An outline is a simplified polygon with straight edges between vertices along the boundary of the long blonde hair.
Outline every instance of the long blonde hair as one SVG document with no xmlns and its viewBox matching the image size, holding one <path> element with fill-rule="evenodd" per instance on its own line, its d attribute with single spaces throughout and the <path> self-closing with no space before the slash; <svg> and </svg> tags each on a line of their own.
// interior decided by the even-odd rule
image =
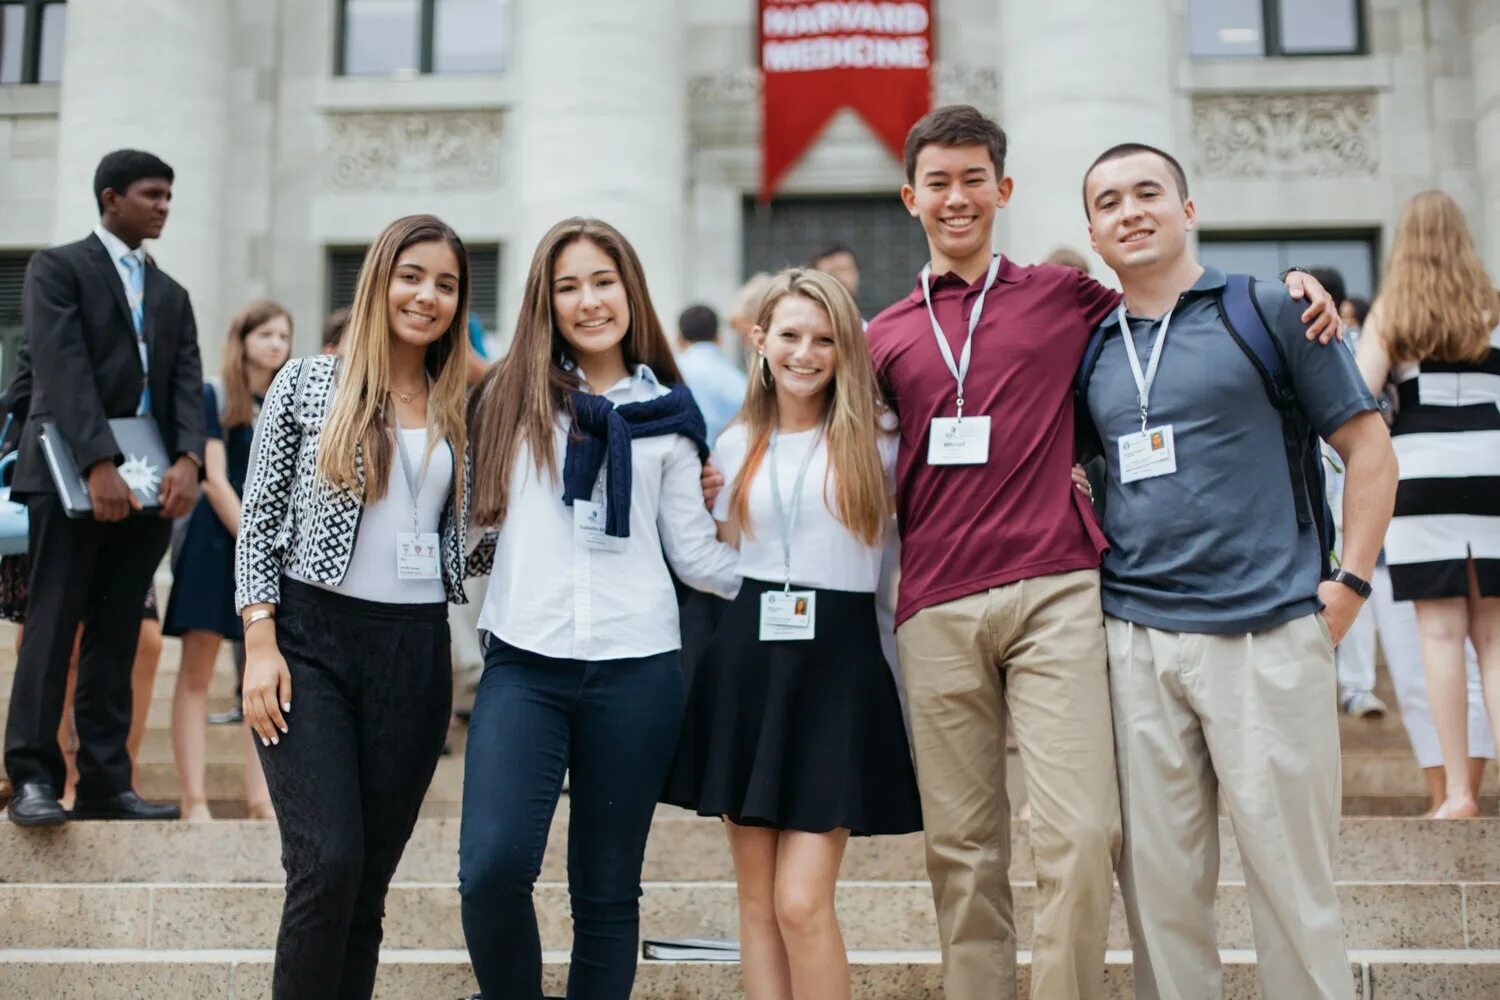
<svg viewBox="0 0 1500 1000">
<path fill-rule="evenodd" d="M 1426 191 L 1411 198 L 1404 206 L 1397 225 L 1380 294 L 1371 311 L 1370 323 L 1377 328 L 1393 360 L 1411 362 L 1427 360 L 1476 363 L 1482 361 L 1490 348 L 1490 332 L 1500 319 L 1500 298 L 1479 257 L 1459 205 L 1442 191 Z"/>
<path fill-rule="evenodd" d="M 254 424 L 255 407 L 245 363 L 245 338 L 253 331 L 276 317 L 286 317 L 289 334 L 293 328 L 292 317 L 285 307 L 271 300 L 252 300 L 239 310 L 230 323 L 220 371 L 220 381 L 225 398 L 219 402 L 223 410 L 222 427 L 224 431 Z"/>
<path fill-rule="evenodd" d="M 429 452 L 442 438 L 450 442 L 456 456 L 464 455 L 467 441 L 465 418 L 469 270 L 466 249 L 453 229 L 429 214 L 399 218 L 386 227 L 367 252 L 359 276 L 345 337 L 339 384 L 320 438 L 318 469 L 333 486 L 359 493 L 361 466 L 364 480 L 362 501 L 369 504 L 384 497 L 393 462 L 394 442 L 391 420 L 386 409 L 390 391 L 390 364 L 389 287 L 398 256 L 407 248 L 419 243 L 443 242 L 453 251 L 458 263 L 459 293 L 453 320 L 442 336 L 427 347 L 423 366 L 433 383 L 428 402 L 428 425 L 438 433 L 429 439 Z M 453 489 L 455 510 L 460 502 L 462 489 Z"/>
<path fill-rule="evenodd" d="M 788 296 L 801 296 L 825 312 L 835 333 L 836 369 L 828 390 L 827 435 L 828 466 L 824 484 L 825 505 L 859 539 L 870 547 L 881 543 L 892 508 L 877 440 L 882 412 L 874 371 L 857 306 L 845 287 L 833 276 L 810 269 L 792 268 L 775 275 L 761 299 L 756 325 L 770 335 L 776 306 Z M 749 487 L 767 452 L 771 435 L 779 421 L 777 397 L 763 360 L 752 371 L 743 408 L 736 420 L 746 425 L 747 454 L 730 488 L 730 520 L 746 537 L 753 537 L 749 520 Z M 834 503 L 828 504 L 829 480 L 834 484 Z"/>
<path fill-rule="evenodd" d="M 555 481 L 559 472 L 553 431 L 559 413 L 571 416 L 571 393 L 581 385 L 581 378 L 569 367 L 570 349 L 557 327 L 553 314 L 553 275 L 557 259 L 566 248 L 584 239 L 593 243 L 612 260 L 620 276 L 630 311 L 630 325 L 620 345 L 627 370 L 644 363 L 663 384 L 682 381 L 648 290 L 640 260 L 628 240 L 617 229 L 598 219 L 572 217 L 555 224 L 538 244 L 528 272 L 513 340 L 505 357 L 490 369 L 474 394 L 471 410 L 475 467 L 483 472 L 474 483 L 473 508 L 476 523 L 492 528 L 503 524 L 508 511 L 512 471 L 520 448 L 527 447 L 539 477 L 545 472 Z"/>
</svg>

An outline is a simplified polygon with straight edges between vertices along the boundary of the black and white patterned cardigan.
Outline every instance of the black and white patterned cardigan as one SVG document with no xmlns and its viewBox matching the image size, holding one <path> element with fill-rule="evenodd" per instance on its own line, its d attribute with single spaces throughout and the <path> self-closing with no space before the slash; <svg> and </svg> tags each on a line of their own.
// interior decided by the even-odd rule
<svg viewBox="0 0 1500 1000">
<path fill-rule="evenodd" d="M 300 577 L 335 586 L 342 582 L 352 554 L 363 507 L 360 498 L 364 483 L 363 456 L 355 454 L 359 493 L 336 488 L 317 472 L 318 440 L 338 383 L 338 358 L 324 355 L 290 360 L 277 375 L 267 393 L 257 422 L 248 479 L 243 495 L 235 564 L 237 609 L 256 603 L 279 604 L 282 573 L 294 570 Z M 455 518 L 451 489 L 441 517 L 442 577 L 448 601 L 458 604 L 467 603 L 463 585 L 472 478 L 468 454 L 462 456 L 462 494 Z"/>
</svg>

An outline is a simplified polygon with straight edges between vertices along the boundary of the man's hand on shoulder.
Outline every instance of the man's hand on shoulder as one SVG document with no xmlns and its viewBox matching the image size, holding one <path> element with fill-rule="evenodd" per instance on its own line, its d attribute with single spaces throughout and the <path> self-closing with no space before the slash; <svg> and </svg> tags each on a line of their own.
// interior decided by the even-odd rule
<svg viewBox="0 0 1500 1000">
<path fill-rule="evenodd" d="M 122 521 L 134 510 L 140 510 L 142 506 L 125 481 L 112 461 L 105 460 L 97 463 L 88 470 L 88 487 L 95 521 L 108 523 Z"/>
<path fill-rule="evenodd" d="M 1325 345 L 1336 338 L 1343 340 L 1343 327 L 1337 303 L 1313 274 L 1302 271 L 1292 271 L 1285 275 L 1285 284 L 1292 299 L 1306 300 L 1307 306 L 1300 317 L 1303 323 L 1308 324 L 1306 334 L 1308 340 L 1316 340 Z"/>
<path fill-rule="evenodd" d="M 197 498 L 198 482 L 198 466 L 191 457 L 184 455 L 178 458 L 164 475 L 159 496 L 162 507 L 160 516 L 164 518 L 175 518 L 188 514 Z"/>
</svg>

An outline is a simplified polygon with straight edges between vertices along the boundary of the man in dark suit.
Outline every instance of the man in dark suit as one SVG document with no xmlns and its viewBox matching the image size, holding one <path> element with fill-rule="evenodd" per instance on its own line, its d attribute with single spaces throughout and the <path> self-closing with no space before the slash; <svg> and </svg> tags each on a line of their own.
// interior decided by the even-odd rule
<svg viewBox="0 0 1500 1000">
<path fill-rule="evenodd" d="M 5 738 L 5 768 L 15 789 L 8 816 L 22 826 L 56 825 L 68 818 L 57 800 L 66 775 L 57 739 L 73 637 L 81 620 L 83 634 L 75 693 L 79 777 L 74 819 L 171 819 L 178 807 L 149 804 L 134 794 L 126 745 L 131 716 L 131 670 L 145 592 L 169 542 L 171 519 L 189 512 L 196 498 L 204 447 L 201 368 L 195 323 L 188 294 L 145 255 L 141 242 L 159 236 L 168 214 L 174 171 L 151 153 L 121 149 L 101 159 L 94 184 L 101 222 L 84 240 L 34 253 L 27 269 L 23 295 L 23 321 L 32 382 L 31 401 L 12 483 L 13 496 L 29 505 L 31 570 L 27 624 L 19 653 Z M 156 421 L 173 464 L 162 474 L 160 517 L 130 516 L 140 506 L 116 467 L 124 460 L 107 423 L 114 418 L 148 415 Z M 43 421 L 53 421 L 87 479 L 94 517 L 71 521 L 65 514 L 38 439 Z"/>
</svg>

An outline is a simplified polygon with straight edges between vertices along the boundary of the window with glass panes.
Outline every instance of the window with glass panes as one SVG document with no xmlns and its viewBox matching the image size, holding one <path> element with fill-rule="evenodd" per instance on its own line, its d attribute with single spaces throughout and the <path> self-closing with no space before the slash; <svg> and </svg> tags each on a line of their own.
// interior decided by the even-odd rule
<svg viewBox="0 0 1500 1000">
<path fill-rule="evenodd" d="M 1198 261 L 1232 273 L 1247 273 L 1266 281 L 1277 281 L 1280 273 L 1291 267 L 1332 267 L 1344 278 L 1347 296 L 1373 300 L 1378 277 L 1376 271 L 1378 260 L 1374 233 L 1366 231 L 1342 232 L 1304 232 L 1282 234 L 1207 232 L 1199 234 Z"/>
<path fill-rule="evenodd" d="M 1189 51 L 1193 57 L 1245 57 L 1364 54 L 1366 50 L 1363 0 L 1188 0 Z"/>
<path fill-rule="evenodd" d="M 25 272 L 32 251 L 7 251 L 0 254 L 0 386 L 9 386 L 15 374 L 20 345 L 24 336 L 21 307 Z"/>
<path fill-rule="evenodd" d="M 61 78 L 66 21 L 66 4 L 61 0 L 0 0 L 0 84 L 59 83 Z"/>
<path fill-rule="evenodd" d="M 495 73 L 505 70 L 510 21 L 510 0 L 339 0 L 337 70 L 344 76 L 380 76 L 429 74 Z"/>
</svg>

